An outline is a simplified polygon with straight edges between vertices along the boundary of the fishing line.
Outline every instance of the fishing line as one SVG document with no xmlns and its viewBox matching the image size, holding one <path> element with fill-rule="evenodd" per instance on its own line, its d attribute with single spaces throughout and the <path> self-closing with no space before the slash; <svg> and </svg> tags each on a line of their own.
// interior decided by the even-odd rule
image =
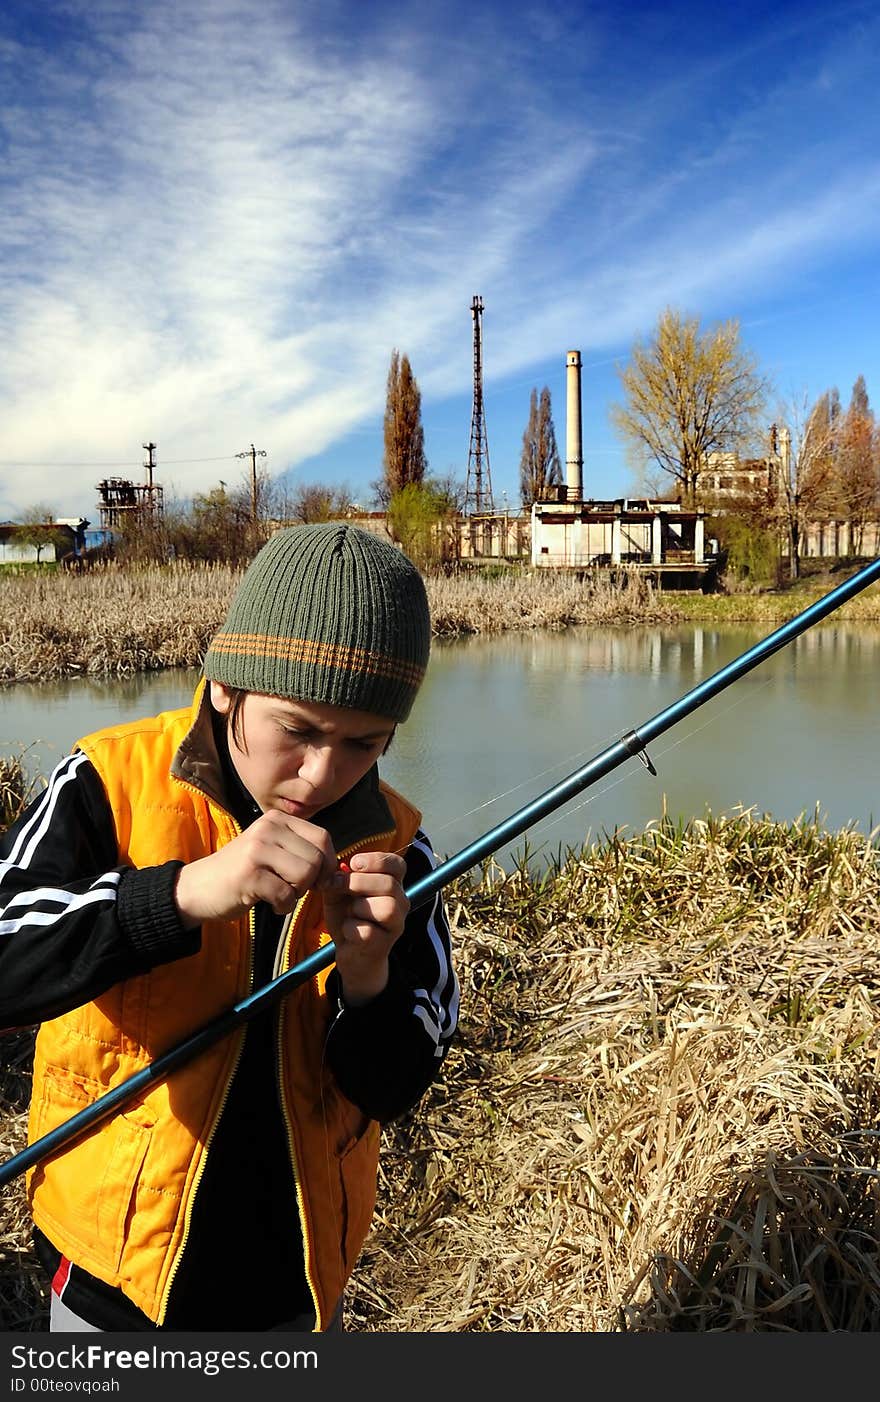
<svg viewBox="0 0 880 1402">
<path fill-rule="evenodd" d="M 440 833 L 506 798 L 542 778 L 568 765 L 570 758 L 578 759 L 592 751 L 586 748 L 535 774 L 476 808 L 452 818 L 440 826 L 431 828 L 432 840 L 435 833 Z M 610 782 L 603 788 L 589 795 L 576 805 L 567 805 L 564 811 L 534 825 L 534 832 L 545 832 L 551 827 L 562 822 L 633 778 L 640 770 L 633 766 L 623 769 L 619 778 Z M 753 693 L 729 700 L 729 704 L 712 715 L 701 724 L 695 725 L 677 740 L 658 752 L 660 758 L 685 744 L 695 735 L 716 724 L 729 713 L 754 699 Z M 774 679 L 771 675 L 757 682 L 758 689 L 762 690 L 769 686 Z M 619 731 L 608 731 L 603 739 L 609 743 L 619 738 Z"/>
<path fill-rule="evenodd" d="M 559 760 L 541 771 L 537 771 L 509 789 L 499 793 L 485 802 L 472 809 L 456 815 L 439 826 L 432 825 L 432 832 L 443 832 L 454 824 L 462 822 L 468 818 L 484 811 L 495 804 L 532 784 L 537 780 L 554 773 L 568 766 L 571 758 L 579 759 L 591 752 L 589 746 Z M 605 744 L 617 738 L 617 732 L 608 732 L 604 737 Z"/>
<path fill-rule="evenodd" d="M 545 831 L 550 827 L 566 819 L 634 777 L 644 766 L 632 766 L 622 769 L 620 777 L 574 806 L 568 806 L 565 811 L 545 820 L 543 827 L 540 822 L 535 825 L 535 830 Z M 693 736 L 704 730 L 713 726 L 727 714 L 742 705 L 748 700 L 754 700 L 753 695 L 747 699 L 744 695 L 740 700 L 736 700 L 700 725 L 696 725 L 679 739 L 670 744 L 664 749 L 654 752 L 661 758 L 687 743 Z M 768 678 L 760 682 L 760 689 L 766 688 L 773 679 Z"/>
<path fill-rule="evenodd" d="M 444 832 L 455 824 L 462 823 L 467 819 L 484 811 L 498 802 L 519 792 L 539 780 L 569 767 L 572 759 L 578 760 L 593 752 L 592 746 L 585 746 L 582 750 L 570 753 L 540 771 L 535 771 L 507 790 L 501 791 L 483 803 L 471 809 L 458 814 L 439 825 L 431 824 L 431 835 Z M 607 746 L 619 738 L 619 729 L 609 730 L 599 736 L 598 741 L 602 746 Z M 599 797 L 624 781 L 620 779 L 595 796 Z M 730 709 L 742 703 L 737 701 L 731 705 Z M 761 682 L 762 687 L 768 682 Z"/>
</svg>

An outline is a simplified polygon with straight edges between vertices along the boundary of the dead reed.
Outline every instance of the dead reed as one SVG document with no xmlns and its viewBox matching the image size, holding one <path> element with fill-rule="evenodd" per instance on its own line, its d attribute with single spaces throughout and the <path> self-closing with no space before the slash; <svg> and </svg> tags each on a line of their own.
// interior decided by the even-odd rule
<svg viewBox="0 0 880 1402">
<path fill-rule="evenodd" d="M 475 575 L 435 577 L 427 581 L 434 634 L 443 637 L 471 633 L 494 633 L 515 629 L 560 628 L 581 623 L 592 625 L 672 622 L 677 616 L 672 597 L 657 591 L 643 576 L 595 572 L 582 578 L 534 571 L 488 578 Z"/>
<path fill-rule="evenodd" d="M 198 667 L 210 640 L 224 616 L 241 572 L 230 567 L 176 564 L 165 567 L 105 567 L 83 574 L 0 575 L 0 683 L 48 680 L 70 675 L 117 676 L 174 667 Z M 615 581 L 605 577 L 578 581 L 525 574 L 488 580 L 467 576 L 426 579 L 434 630 L 438 636 L 528 628 L 563 627 L 572 623 L 665 622 L 675 617 L 673 605 L 642 580 Z"/>
<path fill-rule="evenodd" d="M 80 575 L 64 572 L 0 577 L 0 683 L 48 680 L 66 675 L 119 676 L 145 671 L 198 665 L 210 639 L 223 618 L 239 574 L 230 567 L 177 564 L 164 567 L 122 568 L 110 565 Z"/>
<path fill-rule="evenodd" d="M 22 755 L 6 757 L 0 756 L 0 831 L 11 825 L 21 813 L 34 790 L 34 782 L 27 775 Z"/>
<path fill-rule="evenodd" d="M 354 1289 L 352 1327 L 383 1331 L 860 1331 L 880 1328 L 878 1141 L 880 866 L 877 847 L 851 831 L 825 834 L 811 821 L 784 826 L 747 814 L 678 828 L 663 823 L 628 841 L 618 834 L 539 879 L 489 870 L 480 888 L 451 895 L 463 985 L 464 1029 L 443 1076 L 416 1114 L 385 1132 L 379 1209 Z"/>
<path fill-rule="evenodd" d="M 488 865 L 474 882 L 463 878 L 447 891 L 462 985 L 462 1029 L 441 1077 L 415 1112 L 384 1131 L 379 1198 L 373 1228 L 350 1290 L 349 1327 L 366 1332 L 866 1331 L 880 1328 L 878 1112 L 880 950 L 880 856 L 876 843 L 849 829 L 828 834 L 813 820 L 784 825 L 748 812 L 676 826 L 664 821 L 630 838 L 618 832 L 538 874 Z M 0 1329 L 45 1329 L 42 1287 L 29 1251 L 21 1181 L 5 1190 L 0 1223 Z M 5 1158 L 23 1144 L 27 1046 L 19 1032 L 6 1045 L 2 1146 Z"/>
<path fill-rule="evenodd" d="M 177 562 L 167 566 L 105 566 L 81 575 L 61 571 L 23 574 L 0 572 L 0 684 L 75 676 L 112 677 L 168 668 L 199 666 L 210 639 L 221 622 L 242 571 L 232 567 Z M 660 592 L 641 576 L 600 570 L 578 579 L 549 572 L 524 570 L 487 578 L 476 573 L 426 578 L 434 634 L 438 637 L 576 625 L 628 625 L 705 621 L 749 621 L 775 623 L 786 621 L 834 585 L 805 594 L 709 596 Z M 880 590 L 875 586 L 840 609 L 839 618 L 867 622 L 880 621 Z"/>
</svg>

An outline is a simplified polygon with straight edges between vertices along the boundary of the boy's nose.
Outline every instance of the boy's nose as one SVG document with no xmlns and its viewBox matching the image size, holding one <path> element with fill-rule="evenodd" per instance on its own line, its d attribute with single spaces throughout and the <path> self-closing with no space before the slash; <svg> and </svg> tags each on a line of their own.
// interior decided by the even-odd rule
<svg viewBox="0 0 880 1402">
<path fill-rule="evenodd" d="M 334 770 L 334 762 L 333 753 L 330 747 L 310 747 L 304 757 L 299 771 L 315 789 L 320 789 L 332 781 Z"/>
</svg>

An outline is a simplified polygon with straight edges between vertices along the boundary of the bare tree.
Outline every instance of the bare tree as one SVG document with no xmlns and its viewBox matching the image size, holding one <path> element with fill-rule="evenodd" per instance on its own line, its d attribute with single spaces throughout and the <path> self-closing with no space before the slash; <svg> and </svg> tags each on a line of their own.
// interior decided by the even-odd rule
<svg viewBox="0 0 880 1402">
<path fill-rule="evenodd" d="M 653 461 L 680 484 L 683 501 L 693 505 L 699 493 L 699 480 L 711 453 L 747 451 L 756 440 L 769 387 L 751 354 L 741 348 L 738 322 L 730 321 L 701 332 L 697 318 L 687 318 L 670 308 L 664 311 L 650 340 L 634 344 L 630 365 L 618 370 L 625 401 L 611 407 L 612 424 L 628 444 L 640 468 Z"/>
<path fill-rule="evenodd" d="M 454 469 L 450 468 L 445 474 L 425 479 L 424 485 L 429 486 L 437 498 L 443 502 L 446 514 L 451 517 L 463 514 L 465 510 L 467 490 L 466 482 L 456 476 Z"/>
<path fill-rule="evenodd" d="M 520 491 L 523 507 L 529 507 L 535 500 L 540 500 L 549 487 L 561 485 L 563 481 L 562 469 L 553 425 L 550 390 L 544 385 L 539 396 L 535 388 L 531 390 L 529 416 L 524 434 L 520 462 Z"/>
<path fill-rule="evenodd" d="M 806 394 L 782 407 L 779 417 L 778 466 L 771 488 L 769 507 L 770 518 L 787 542 L 790 574 L 791 579 L 799 578 L 802 546 L 806 527 L 812 521 L 826 517 L 833 511 L 837 488 L 835 466 L 836 416 L 831 408 L 834 402 L 833 392 L 828 392 L 811 407 Z"/>
<path fill-rule="evenodd" d="M 293 491 L 290 504 L 290 518 L 307 524 L 339 519 L 350 513 L 353 505 L 351 492 L 346 484 L 334 487 L 322 484 L 310 484 L 302 483 Z"/>
<path fill-rule="evenodd" d="M 373 486 L 384 506 L 398 492 L 408 485 L 418 485 L 423 482 L 427 468 L 424 444 L 424 433 L 421 418 L 421 395 L 407 356 L 402 357 L 396 348 L 392 353 L 388 377 L 384 430 L 383 478 Z"/>
<path fill-rule="evenodd" d="M 185 536 L 182 541 L 183 553 L 190 558 L 208 561 L 224 561 L 237 564 L 245 562 L 255 553 L 248 493 L 243 488 L 228 494 L 225 482 L 221 481 L 217 487 L 206 493 L 193 495 Z"/>
<path fill-rule="evenodd" d="M 21 548 L 32 548 L 36 551 L 37 565 L 41 562 L 42 551 L 48 548 L 62 549 L 69 544 L 69 538 L 61 528 L 54 527 L 54 515 L 52 508 L 43 503 L 38 503 L 24 510 L 20 522 L 16 524 L 12 532 L 12 537 L 16 545 Z"/>
</svg>

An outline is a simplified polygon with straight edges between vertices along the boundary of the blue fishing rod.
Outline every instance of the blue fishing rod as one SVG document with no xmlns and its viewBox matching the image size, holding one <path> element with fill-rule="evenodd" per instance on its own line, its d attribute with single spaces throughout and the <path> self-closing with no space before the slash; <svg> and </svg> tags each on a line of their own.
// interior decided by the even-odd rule
<svg viewBox="0 0 880 1402">
<path fill-rule="evenodd" d="M 632 757 L 638 757 L 653 776 L 657 772 L 647 752 L 648 744 L 880 578 L 879 557 L 636 729 L 631 730 L 577 770 L 414 883 L 404 891 L 414 909 L 426 903 L 451 882 Z M 335 958 L 335 945 L 330 942 L 304 960 L 254 992 L 85 1108 L 0 1166 L 0 1187 L 31 1167 L 49 1157 L 164 1079 L 172 1072 L 331 965 Z"/>
</svg>

